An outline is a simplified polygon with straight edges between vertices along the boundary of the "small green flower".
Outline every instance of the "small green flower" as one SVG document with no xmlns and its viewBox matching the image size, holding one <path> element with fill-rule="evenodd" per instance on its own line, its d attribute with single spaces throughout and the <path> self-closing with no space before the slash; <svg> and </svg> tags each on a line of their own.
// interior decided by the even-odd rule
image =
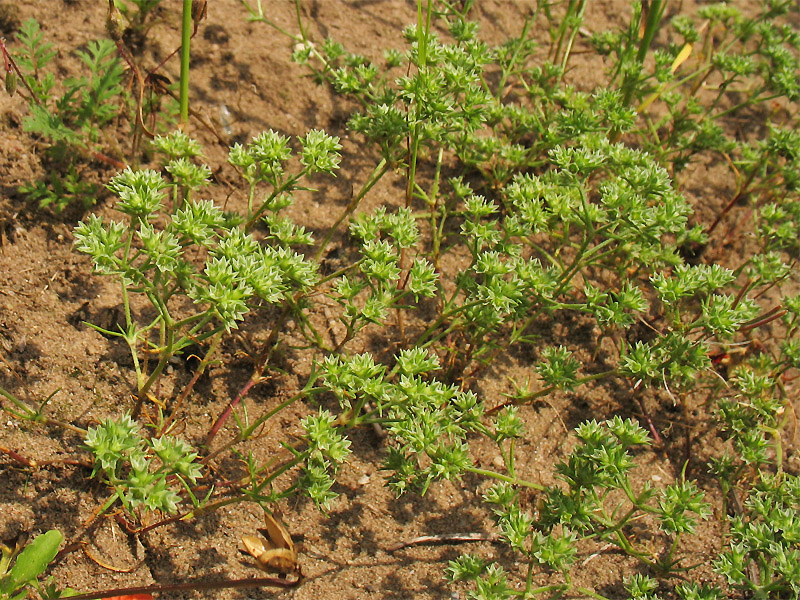
<svg viewBox="0 0 800 600">
<path fill-rule="evenodd" d="M 332 175 L 339 167 L 341 145 L 337 137 L 329 135 L 323 131 L 317 130 L 310 130 L 301 141 L 303 147 L 301 155 L 301 162 L 309 173 L 324 172 Z"/>
<path fill-rule="evenodd" d="M 98 464 L 111 478 L 116 476 L 119 462 L 127 458 L 130 453 L 142 447 L 143 441 L 139 433 L 139 427 L 127 413 L 118 420 L 107 419 L 100 425 L 96 427 L 90 427 L 87 431 L 87 435 L 84 441 L 94 454 L 96 463 L 94 468 L 93 475 L 98 472 Z"/>
<path fill-rule="evenodd" d="M 114 177 L 106 186 L 120 198 L 117 208 L 124 213 L 140 220 L 149 220 L 161 209 L 164 196 L 163 190 L 168 186 L 158 172 L 153 170 L 134 170 L 129 167 Z"/>
<path fill-rule="evenodd" d="M 191 158 L 201 156 L 202 149 L 199 143 L 180 130 L 176 130 L 164 135 L 157 135 L 152 142 L 156 150 L 166 155 L 171 159 L 186 158 Z"/>
<path fill-rule="evenodd" d="M 547 347 L 542 352 L 543 361 L 537 365 L 537 371 L 546 383 L 562 389 L 572 389 L 577 383 L 577 379 L 576 375 L 580 364 L 572 355 L 570 351 L 563 347 Z"/>
</svg>

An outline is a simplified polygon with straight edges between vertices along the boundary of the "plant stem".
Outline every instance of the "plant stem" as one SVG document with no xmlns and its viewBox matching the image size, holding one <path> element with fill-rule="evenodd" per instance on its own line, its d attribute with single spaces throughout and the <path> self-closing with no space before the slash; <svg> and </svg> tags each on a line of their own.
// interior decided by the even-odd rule
<svg viewBox="0 0 800 600">
<path fill-rule="evenodd" d="M 427 63 L 427 53 L 431 22 L 432 0 L 428 0 L 423 23 L 423 0 L 418 0 L 417 5 L 418 12 L 417 29 L 418 61 L 417 67 L 419 77 L 428 79 L 429 74 Z M 420 122 L 415 115 L 408 141 L 408 156 L 406 196 L 406 208 L 411 206 L 413 192 L 416 182 L 416 172 L 420 141 Z M 412 118 L 412 106 L 415 113 L 419 111 L 419 99 L 415 97 L 411 102 L 407 118 Z"/>
<path fill-rule="evenodd" d="M 188 123 L 189 107 L 189 80 L 190 58 L 190 49 L 192 30 L 192 0 L 183 0 L 182 31 L 181 56 L 180 89 L 180 122 L 183 127 Z"/>
<path fill-rule="evenodd" d="M 26 420 L 45 425 L 55 425 L 78 434 L 82 437 L 86 436 L 87 431 L 84 429 L 65 422 L 47 417 L 42 414 L 42 409 L 47 402 L 58 390 L 45 400 L 39 408 L 35 409 L 25 402 L 21 400 L 0 386 L 0 396 L 3 396 L 17 406 L 24 414 L 15 411 L 5 407 L 0 404 L 0 408 L 15 417 L 21 420 Z"/>
<path fill-rule="evenodd" d="M 570 32 L 562 58 L 561 65 L 561 73 L 560 77 L 562 81 L 566 72 L 570 54 L 572 50 L 572 47 L 579 31 L 580 25 L 583 21 L 583 17 L 586 5 L 586 0 L 581 0 L 578 5 L 577 10 L 569 12 L 575 12 L 569 16 L 576 21 L 573 26 Z"/>
<path fill-rule="evenodd" d="M 184 591 L 197 591 L 217 589 L 236 589 L 271 586 L 285 588 L 295 588 L 304 580 L 300 577 L 294 581 L 273 577 L 263 577 L 261 578 L 249 578 L 230 580 L 192 580 L 181 583 L 110 589 L 71 596 L 76 600 L 85 600 L 129 596 L 137 594 L 145 594 Z"/>
<path fill-rule="evenodd" d="M 546 491 L 546 486 L 525 480 L 514 478 L 492 471 L 482 469 L 475 467 L 465 467 L 465 471 L 479 475 L 501 480 L 514 485 L 519 485 L 540 491 Z"/>
<path fill-rule="evenodd" d="M 212 441 L 229 417 L 233 410 L 249 392 L 251 388 L 261 381 L 263 370 L 257 367 L 252 375 L 245 385 L 223 411 L 217 419 L 209 433 L 206 440 L 206 446 L 210 446 Z"/>
<path fill-rule="evenodd" d="M 355 211 L 361 201 L 368 192 L 381 178 L 389 170 L 389 164 L 384 157 L 374 168 L 367 181 L 357 195 L 355 195 L 348 205 L 345 210 L 330 229 L 315 255 L 315 261 L 320 262 L 325 249 L 329 243 L 337 229 L 346 218 Z"/>
<path fill-rule="evenodd" d="M 206 445 L 209 446 L 235 408 L 249 392 L 252 387 L 261 382 L 263 373 L 268 363 L 283 327 L 291 312 L 291 305 L 288 301 L 264 345 L 263 349 L 256 359 L 253 373 L 248 381 L 217 419 L 209 433 L 206 440 Z M 289 399 L 286 404 L 287 405 L 306 394 L 308 390 L 304 389 L 298 394 Z M 303 296 L 304 292 L 298 291 L 293 298 L 295 303 Z"/>
<path fill-rule="evenodd" d="M 520 51 L 524 44 L 534 20 L 534 15 L 530 15 L 526 19 L 519 37 L 519 42 L 515 45 L 514 50 L 507 64 L 503 69 L 496 91 L 495 97 L 499 102 L 503 97 L 503 91 L 505 88 L 508 77 L 512 73 L 515 66 L 519 59 Z"/>
<path fill-rule="evenodd" d="M 182 404 L 191 392 L 196 383 L 205 371 L 214 356 L 222 338 L 222 331 L 215 333 L 209 348 L 189 383 L 186 386 L 175 402 L 169 414 L 161 428 L 160 435 L 162 435 L 170 429 L 176 415 Z"/>
<path fill-rule="evenodd" d="M 580 587 L 576 587 L 575 590 L 577 592 L 588 597 L 593 598 L 596 600 L 609 600 L 608 597 L 599 594 L 593 591 L 586 588 Z"/>
<path fill-rule="evenodd" d="M 492 415 L 509 406 L 514 406 L 523 404 L 527 404 L 538 398 L 549 394 L 560 387 L 556 385 L 552 385 L 538 391 L 522 396 L 512 398 L 487 411 L 486 415 Z M 594 380 L 600 379 L 618 374 L 618 369 L 614 369 L 603 372 L 577 379 L 574 383 L 575 386 L 584 384 Z"/>
</svg>

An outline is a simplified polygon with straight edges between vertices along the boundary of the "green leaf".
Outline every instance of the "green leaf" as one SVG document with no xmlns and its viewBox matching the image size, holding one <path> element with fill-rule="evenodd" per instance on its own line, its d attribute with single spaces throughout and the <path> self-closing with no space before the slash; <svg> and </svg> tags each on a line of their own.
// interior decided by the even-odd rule
<svg viewBox="0 0 800 600">
<path fill-rule="evenodd" d="M 19 554 L 9 575 L 7 592 L 13 591 L 31 582 L 35 581 L 38 576 L 45 571 L 49 564 L 54 559 L 64 536 L 57 530 L 51 530 L 38 536 Z"/>
</svg>

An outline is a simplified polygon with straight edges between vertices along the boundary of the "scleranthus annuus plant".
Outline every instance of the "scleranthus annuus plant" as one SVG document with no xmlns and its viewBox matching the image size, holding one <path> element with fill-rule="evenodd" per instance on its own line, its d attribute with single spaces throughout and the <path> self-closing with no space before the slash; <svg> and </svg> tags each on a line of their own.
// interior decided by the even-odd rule
<svg viewBox="0 0 800 600">
<path fill-rule="evenodd" d="M 299 229 L 281 227 L 278 212 L 292 202 L 286 195 L 280 203 L 276 193 L 259 208 L 259 214 L 270 208 L 271 243 L 261 244 L 241 227 L 241 217 L 224 212 L 211 201 L 193 199 L 190 192 L 207 183 L 208 167 L 187 162 L 188 157 L 199 155 L 197 144 L 180 133 L 156 140 L 156 147 L 171 158 L 166 167 L 173 178 L 173 214 L 162 214 L 167 183 L 157 171 L 127 169 L 113 178 L 107 187 L 120 199 L 116 206 L 129 220 L 107 222 L 93 215 L 75 229 L 76 247 L 93 257 L 95 272 L 116 277 L 121 287 L 125 322 L 118 331 L 106 330 L 102 333 L 122 338 L 130 348 L 136 374 L 135 387 L 138 401 L 133 414 L 138 413 L 142 401 L 162 374 L 170 358 L 190 345 L 209 341 L 214 349 L 220 336 L 234 328 L 253 307 L 284 302 L 295 293 L 311 288 L 317 281 L 316 265 L 291 249 L 290 244 L 311 242 Z M 288 159 L 286 140 L 268 131 L 246 150 L 241 148 L 236 155 L 253 162 L 244 177 L 251 183 L 251 195 L 256 183 L 267 177 L 285 194 L 298 186 L 302 176 L 324 162 L 324 169 L 333 169 L 337 160 L 330 157 L 335 146 L 310 133 L 302 156 L 307 165 L 302 173 L 283 182 L 279 159 L 268 169 L 258 140 L 273 139 L 280 147 L 282 160 Z M 139 294 L 149 303 L 150 317 L 130 299 Z M 157 356 L 157 363 L 150 370 L 141 353 Z"/>
<path fill-rule="evenodd" d="M 197 483 L 203 469 L 195 460 L 198 456 L 185 441 L 166 435 L 149 439 L 143 436 L 138 425 L 127 414 L 116 420 L 108 419 L 98 426 L 89 428 L 85 441 L 95 458 L 94 475 L 101 471 L 108 485 L 114 489 L 114 493 L 103 508 L 107 511 L 118 499 L 129 513 L 157 511 L 169 514 L 176 513 L 181 499 L 175 489 Z"/>
<path fill-rule="evenodd" d="M 236 143 L 229 151 L 229 162 L 240 170 L 242 175 L 249 185 L 248 202 L 245 220 L 245 227 L 248 231 L 267 210 L 274 210 L 275 203 L 286 202 L 282 197 L 298 189 L 305 189 L 299 184 L 302 180 L 316 173 L 334 174 L 339 166 L 340 157 L 338 152 L 341 148 L 338 138 L 329 135 L 323 131 L 313 130 L 300 140 L 302 147 L 299 157 L 302 167 L 297 174 L 286 173 L 286 164 L 292 154 L 287 137 L 270 130 L 258 135 L 246 146 Z M 255 204 L 255 194 L 260 184 L 267 184 L 272 189 L 259 204 Z"/>
<path fill-rule="evenodd" d="M 225 212 L 204 196 L 217 196 L 198 144 L 180 132 L 155 139 L 156 150 L 165 156 L 162 170 L 125 170 L 108 183 L 125 218 L 117 223 L 92 216 L 76 228 L 76 246 L 120 286 L 125 323 L 102 331 L 127 342 L 134 362 L 137 414 L 146 400 L 154 400 L 152 436 L 127 415 L 90 429 L 84 440 L 113 496 L 130 512 L 174 512 L 188 496 L 197 508 L 198 458 L 206 465 L 232 452 L 247 473 L 221 479 L 226 489 L 190 516 L 241 500 L 266 505 L 303 493 L 325 511 L 336 501 L 336 478 L 352 451 L 351 429 L 366 425 L 379 428 L 386 482 L 394 492 L 426 494 L 439 480 L 476 480 L 508 552 L 520 560 L 503 567 L 470 554 L 450 564 L 450 579 L 472 581 L 472 598 L 550 597 L 571 594 L 604 598 L 577 581 L 581 552 L 616 549 L 642 571 L 621 583 L 631 598 L 652 600 L 665 590 L 683 600 L 719 600 L 718 586 L 692 583 L 696 561 L 689 542 L 705 519 L 729 514 L 726 544 L 701 557 L 726 589 L 765 598 L 796 594 L 796 480 L 786 471 L 784 434 L 800 352 L 796 339 L 800 300 L 784 296 L 781 286 L 796 279 L 798 137 L 789 126 L 768 123 L 762 139 L 732 140 L 723 126 L 727 115 L 767 102 L 779 91 L 793 102 L 796 34 L 767 22 L 789 5 L 772 1 L 749 26 L 730 6 L 703 8 L 709 31 L 675 20 L 684 43 L 655 46 L 666 3 L 637 4 L 628 29 L 591 40 L 608 58 L 608 84 L 589 90 L 566 84 L 586 2 L 568 2 L 563 23 L 554 23 L 553 6 L 542 4 L 522 25 L 520 37 L 494 47 L 484 43 L 465 6 L 443 3 L 443 27 L 436 31 L 432 2 L 419 4 L 419 22 L 404 31 L 407 51 L 387 51 L 380 66 L 330 40 L 315 45 L 301 32 L 294 57 L 360 105 L 348 126 L 377 150 L 376 164 L 330 231 L 317 241 L 308 226 L 285 217 L 296 190 L 310 191 L 314 175 L 334 175 L 340 167 L 340 140 L 316 129 L 295 140 L 269 130 L 229 149 L 228 162 L 243 176 L 242 214 Z M 175 415 L 224 337 L 257 311 L 269 332 L 252 354 L 253 372 L 195 450 L 172 435 Z M 569 403 L 591 386 L 603 386 L 618 406 L 642 420 L 602 417 L 579 424 L 548 485 L 535 481 L 518 449 L 538 399 L 583 420 Z M 717 215 L 702 224 L 686 194 L 685 165 L 708 150 L 736 171 L 735 191 Z M 309 365 L 299 389 L 267 407 L 245 403 L 248 392 L 265 379 L 280 345 Z M 755 223 L 745 238 L 753 249 L 740 260 L 713 261 L 715 227 L 745 198 Z M 728 450 L 711 461 L 725 504 L 711 507 L 717 497 L 689 477 L 701 468 L 691 455 L 693 426 L 706 425 Z M 175 403 L 164 406 L 159 387 L 171 358 L 190 349 L 201 363 Z M 263 462 L 253 442 L 291 404 L 298 412 L 274 456 Z M 365 212 L 360 205 L 381 177 L 397 175 L 406 193 Z M 670 481 L 650 480 L 636 473 L 653 445 L 672 463 Z M 539 16 L 548 20 L 551 46 L 543 58 L 533 38 Z M 756 47 L 755 56 L 735 56 L 734 32 Z M 670 451 L 678 429 L 687 431 L 686 457 Z M 511 364 L 525 384 L 496 375 Z M 691 81 L 723 81 L 710 95 Z M 485 399 L 477 393 L 499 383 L 507 390 Z M 330 262 L 324 258 L 336 234 L 341 245 Z M 481 467 L 487 444 L 494 454 L 493 468 Z M 665 402 L 683 409 L 683 422 L 662 407 Z M 712 30 L 724 33 L 725 48 L 716 47 Z M 738 93 L 745 105 L 729 104 Z"/>
<path fill-rule="evenodd" d="M 383 65 L 350 53 L 331 39 L 314 46 L 302 26 L 294 58 L 361 106 L 349 122 L 391 162 L 400 162 L 407 175 L 406 206 L 420 205 L 428 237 L 427 258 L 438 268 L 446 251 L 458 256 L 459 274 L 436 279 L 439 301 L 436 314 L 408 342 L 443 356 L 445 379 L 468 384 L 513 344 L 542 344 L 530 331 L 537 319 L 556 320 L 558 314 L 583 313 L 596 324 L 595 346 L 610 337 L 613 357 L 604 369 L 577 359 L 573 348 L 559 343 L 536 349 L 538 381 L 487 412 L 507 426 L 516 406 L 597 380 L 627 380 L 632 389 L 661 388 L 676 402 L 701 388 L 719 388 L 714 348 L 738 344 L 785 314 L 762 299 L 763 294 L 789 277 L 790 267 L 782 250 L 796 247 L 796 140 L 782 128 L 770 125 L 766 139 L 751 143 L 732 139 L 723 125 L 733 115 L 778 97 L 796 99 L 797 33 L 776 20 L 790 8 L 790 2 L 769 3 L 747 20 L 733 6 L 703 6 L 701 29 L 682 16 L 672 21 L 683 41 L 652 50 L 666 14 L 664 2 L 636 3 L 628 29 L 593 37 L 592 44 L 610 57 L 608 84 L 586 92 L 563 84 L 586 3 L 570 3 L 561 23 L 547 6 L 524 23 L 521 36 L 493 49 L 477 40 L 478 27 L 451 4 L 441 8 L 449 39 L 443 42 L 431 27 L 431 7 L 420 3 L 418 24 L 404 31 L 409 50 L 385 52 Z M 589 462 L 578 470 L 579 451 L 566 485 L 580 490 L 585 475 L 598 489 L 571 498 L 563 514 L 598 519 L 589 537 L 618 534 L 626 525 L 603 520 L 603 500 L 620 491 L 634 507 L 622 515 L 659 515 L 662 532 L 672 538 L 662 554 L 653 561 L 623 535 L 614 542 L 659 574 L 682 570 L 678 540 L 710 513 L 702 491 L 683 477 L 657 493 L 647 487 L 636 493 L 624 479 L 604 479 L 587 465 L 596 458 L 611 472 L 624 473 L 631 465 L 627 447 L 650 442 L 636 424 L 608 421 L 612 436 L 601 436 L 596 422 L 578 428 Z M 691 248 L 703 247 L 725 213 L 739 200 L 758 193 L 765 204 L 759 213 L 760 247 L 742 266 L 726 268 L 716 264 L 686 264 Z M 532 530 L 535 519 L 509 507 L 501 525 L 510 545 L 534 561 L 565 573 L 565 585 L 531 589 L 530 570 L 524 596 L 554 593 L 570 588 L 568 568 L 577 541 L 590 527 Z M 765 437 L 779 444 L 783 398 L 774 391 L 719 401 L 737 448 L 746 449 L 746 465 L 766 460 Z M 672 178 L 704 153 L 724 155 L 736 176 L 736 189 L 727 207 L 708 225 L 693 224 L 692 208 Z M 473 595 L 478 598 L 516 597 L 501 568 L 490 565 Z M 550 22 L 551 44 L 546 63 L 531 60 L 536 44 L 528 35 L 540 15 Z M 778 377 L 796 357 L 796 344 L 787 343 L 781 358 L 762 358 L 756 367 Z M 674 589 L 681 598 L 712 599 L 723 597 L 717 587 L 684 583 Z M 658 583 L 650 576 L 632 577 L 625 585 L 632 598 L 652 598 Z M 510 507 L 514 485 L 523 485 L 514 473 L 492 500 Z M 417 469 L 392 449 L 392 467 L 412 482 Z M 439 176 L 449 157 L 464 171 L 446 186 Z M 716 95 L 705 96 L 700 83 L 723 78 Z M 481 561 L 465 559 L 461 575 L 478 573 Z M 431 179 L 421 176 L 422 155 L 431 159 Z M 346 296 L 357 291 L 348 278 L 340 291 Z M 254 20 L 269 21 L 246 3 Z M 630 333 L 642 324 L 650 330 L 646 335 Z"/>
</svg>

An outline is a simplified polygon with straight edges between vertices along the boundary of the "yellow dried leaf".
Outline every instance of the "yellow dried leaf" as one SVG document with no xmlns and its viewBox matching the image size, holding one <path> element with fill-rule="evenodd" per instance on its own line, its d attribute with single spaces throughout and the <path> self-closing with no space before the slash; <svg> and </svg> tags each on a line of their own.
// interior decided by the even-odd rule
<svg viewBox="0 0 800 600">
<path fill-rule="evenodd" d="M 265 571 L 286 575 L 300 572 L 297 560 L 297 555 L 293 541 L 286 528 L 271 515 L 266 512 L 266 528 L 258 530 L 265 539 L 250 535 L 243 536 L 242 541 L 247 553 L 256 559 L 258 567 Z"/>
<path fill-rule="evenodd" d="M 693 48 L 693 44 L 687 42 L 678 54 L 671 65 L 670 72 L 673 73 L 688 59 L 692 52 Z"/>
</svg>

